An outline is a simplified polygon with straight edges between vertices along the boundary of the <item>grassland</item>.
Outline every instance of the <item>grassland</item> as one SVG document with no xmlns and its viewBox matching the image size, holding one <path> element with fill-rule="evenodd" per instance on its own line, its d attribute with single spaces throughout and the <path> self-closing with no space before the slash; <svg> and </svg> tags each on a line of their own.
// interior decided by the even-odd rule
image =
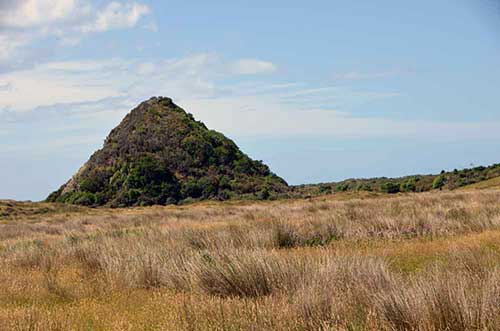
<svg viewBox="0 0 500 331">
<path fill-rule="evenodd" d="M 387 195 L 371 192 L 344 193 L 315 198 L 279 201 L 202 203 L 192 205 L 127 209 L 92 209 L 54 204 L 41 204 L 0 201 L 0 330 L 422 330 L 500 330 L 500 190 L 472 190 L 463 191 Z"/>
<path fill-rule="evenodd" d="M 483 181 L 463 187 L 463 189 L 500 189 L 500 177 L 496 177 L 491 179 Z"/>
</svg>

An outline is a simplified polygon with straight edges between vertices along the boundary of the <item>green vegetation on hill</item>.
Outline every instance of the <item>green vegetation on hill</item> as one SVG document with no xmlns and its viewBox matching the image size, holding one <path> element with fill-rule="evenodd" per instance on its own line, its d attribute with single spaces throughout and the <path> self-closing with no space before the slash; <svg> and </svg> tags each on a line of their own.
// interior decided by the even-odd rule
<svg viewBox="0 0 500 331">
<path fill-rule="evenodd" d="M 303 185 L 292 187 L 293 196 L 320 195 L 337 192 L 356 191 L 369 191 L 389 193 L 410 192 L 423 192 L 440 189 L 452 190 L 487 181 L 500 177 L 500 164 L 495 164 L 487 167 L 481 166 L 459 170 L 457 169 L 447 172 L 443 170 L 439 175 L 417 175 L 398 178 L 386 178 L 386 177 L 366 179 L 349 179 L 339 182 L 326 183 Z"/>
<path fill-rule="evenodd" d="M 172 204 L 195 199 L 213 199 L 224 200 L 234 198 L 250 198 L 267 199 L 287 190 L 286 182 L 274 174 L 260 161 L 253 160 L 239 150 L 236 144 L 221 133 L 211 130 L 173 103 L 170 98 L 152 98 L 142 103 L 128 114 L 118 127 L 112 130 L 101 150 L 97 151 L 71 180 L 49 196 L 47 200 L 82 205 L 94 206 L 107 205 L 117 207 L 162 204 Z"/>
<path fill-rule="evenodd" d="M 208 199 L 224 200 L 233 199 L 253 199 L 298 198 L 351 191 L 366 191 L 393 194 L 401 192 L 423 192 L 433 190 L 452 190 L 500 177 L 500 163 L 485 167 L 481 166 L 463 170 L 443 171 L 438 175 L 419 175 L 396 178 L 348 179 L 341 182 L 293 186 L 289 187 L 284 180 L 274 174 L 260 161 L 253 160 L 239 150 L 235 143 L 220 133 L 209 129 L 201 122 L 195 120 L 193 116 L 174 104 L 170 98 L 150 98 L 131 111 L 117 127 L 111 131 L 101 150 L 97 151 L 72 179 L 48 197 L 47 201 L 89 206 L 106 206 L 116 207 L 175 204 Z"/>
</svg>

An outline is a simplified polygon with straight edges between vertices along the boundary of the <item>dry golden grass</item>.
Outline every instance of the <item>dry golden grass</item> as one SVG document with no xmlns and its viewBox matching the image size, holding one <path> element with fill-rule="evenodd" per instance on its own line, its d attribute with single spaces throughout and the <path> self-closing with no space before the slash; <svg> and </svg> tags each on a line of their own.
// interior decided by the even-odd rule
<svg viewBox="0 0 500 331">
<path fill-rule="evenodd" d="M 500 177 L 496 177 L 488 180 L 481 181 L 477 183 L 465 186 L 461 189 L 467 190 L 472 189 L 496 189 L 500 188 Z"/>
<path fill-rule="evenodd" d="M 0 220 L 0 330 L 420 330 L 500 330 L 500 191 L 471 191 L 467 192 L 443 192 L 387 196 L 378 194 L 340 195 L 304 200 L 257 202 L 204 203 L 175 207 L 156 207 L 118 210 L 74 208 L 59 205 L 5 202 L 0 205 L 11 209 Z"/>
</svg>

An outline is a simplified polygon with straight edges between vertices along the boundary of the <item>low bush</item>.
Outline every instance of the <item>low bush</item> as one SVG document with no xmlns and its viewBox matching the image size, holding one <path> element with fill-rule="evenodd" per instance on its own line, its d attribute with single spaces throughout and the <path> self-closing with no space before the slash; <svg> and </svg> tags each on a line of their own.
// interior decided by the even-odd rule
<svg viewBox="0 0 500 331">
<path fill-rule="evenodd" d="M 394 194 L 400 192 L 400 185 L 397 183 L 389 182 L 385 182 L 381 187 L 382 192 L 390 194 Z"/>
</svg>

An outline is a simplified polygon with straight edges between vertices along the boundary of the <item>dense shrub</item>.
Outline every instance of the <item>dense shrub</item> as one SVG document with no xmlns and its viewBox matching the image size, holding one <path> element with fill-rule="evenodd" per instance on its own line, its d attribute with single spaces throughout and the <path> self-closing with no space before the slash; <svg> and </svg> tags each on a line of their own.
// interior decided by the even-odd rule
<svg viewBox="0 0 500 331">
<path fill-rule="evenodd" d="M 416 182 L 414 178 L 412 178 L 405 182 L 401 183 L 400 188 L 401 191 L 404 192 L 415 192 L 416 190 Z"/>
<path fill-rule="evenodd" d="M 85 191 L 91 192 L 95 192 L 99 191 L 100 187 L 99 183 L 91 178 L 84 178 L 80 183 L 80 190 Z"/>
<path fill-rule="evenodd" d="M 181 192 L 183 197 L 187 198 L 188 197 L 194 198 L 198 198 L 202 196 L 203 194 L 203 188 L 201 184 L 195 179 L 191 179 L 183 183 Z"/>
<path fill-rule="evenodd" d="M 442 175 L 438 176 L 434 179 L 432 186 L 433 189 L 441 189 L 446 183 L 446 178 Z"/>
<path fill-rule="evenodd" d="M 337 185 L 335 190 L 338 192 L 344 192 L 348 190 L 349 190 L 349 186 L 346 184 L 340 184 L 338 185 Z"/>
<path fill-rule="evenodd" d="M 71 204 L 76 204 L 88 206 L 92 206 L 96 203 L 96 199 L 95 194 L 88 192 L 74 192 L 66 197 L 66 201 L 64 202 L 67 202 Z"/>
<path fill-rule="evenodd" d="M 366 184 L 359 184 L 357 190 L 360 191 L 373 191 L 372 187 L 370 186 L 372 185 Z"/>
<path fill-rule="evenodd" d="M 397 183 L 389 182 L 385 182 L 381 187 L 382 192 L 386 193 L 393 194 L 400 192 L 400 185 Z"/>
<path fill-rule="evenodd" d="M 268 188 L 266 187 L 264 187 L 258 194 L 258 198 L 261 200 L 268 200 L 270 197 L 271 196 Z"/>
</svg>

